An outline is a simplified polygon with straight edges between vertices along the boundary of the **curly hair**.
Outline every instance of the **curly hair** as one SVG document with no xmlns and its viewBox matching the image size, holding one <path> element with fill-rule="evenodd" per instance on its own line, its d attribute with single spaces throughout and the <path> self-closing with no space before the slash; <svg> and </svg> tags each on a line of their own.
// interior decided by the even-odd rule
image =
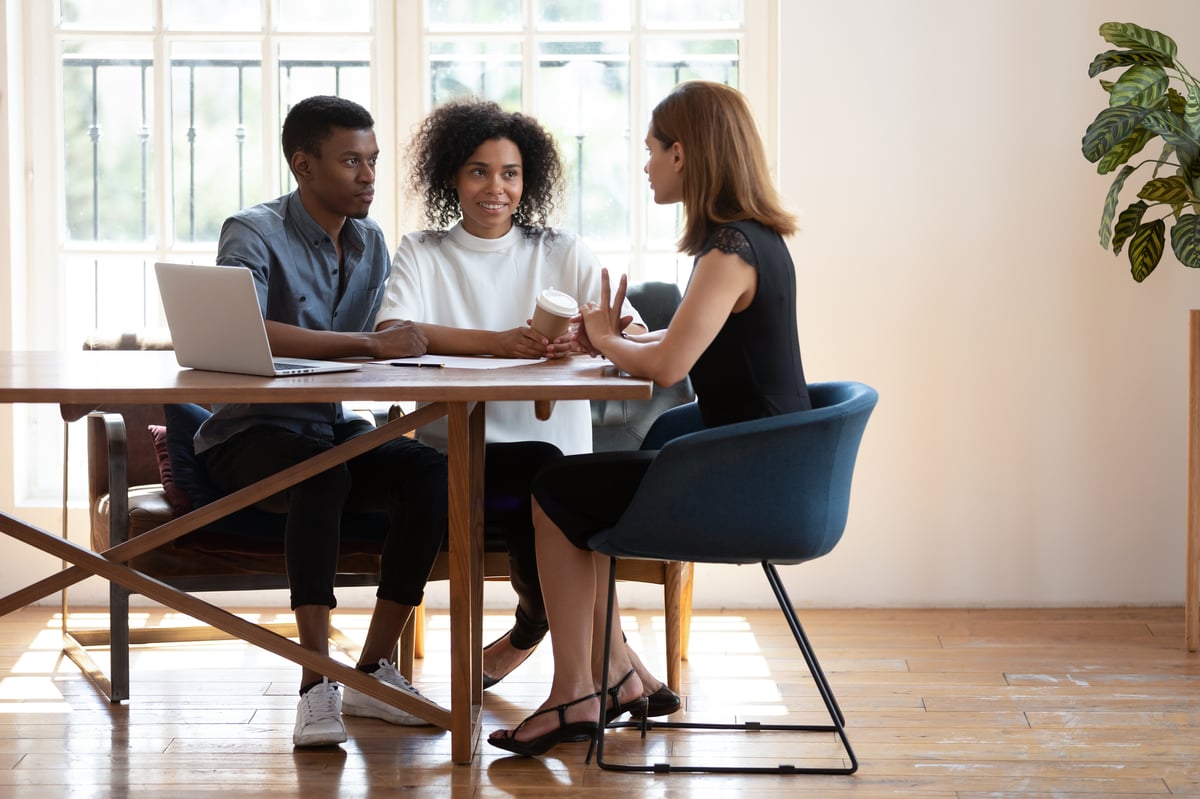
<svg viewBox="0 0 1200 799">
<path fill-rule="evenodd" d="M 562 193 L 563 182 L 561 162 L 554 139 L 535 119 L 520 113 L 507 112 L 494 102 L 475 99 L 451 101 L 433 110 L 417 128 L 408 146 L 409 186 L 414 195 L 423 197 L 425 220 L 434 229 L 443 230 L 453 225 L 462 214 L 453 180 L 458 170 L 484 141 L 504 138 L 511 140 L 521 152 L 523 185 L 522 197 L 513 214 L 513 221 L 529 234 L 535 234 L 548 228 Z"/>
</svg>

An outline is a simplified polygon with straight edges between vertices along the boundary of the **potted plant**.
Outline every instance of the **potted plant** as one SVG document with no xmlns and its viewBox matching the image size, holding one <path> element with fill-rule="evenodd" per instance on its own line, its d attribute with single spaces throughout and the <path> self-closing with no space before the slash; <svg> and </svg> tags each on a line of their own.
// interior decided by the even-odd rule
<svg viewBox="0 0 1200 799">
<path fill-rule="evenodd" d="M 1129 23 L 1106 22 L 1098 28 L 1101 37 L 1117 48 L 1099 53 L 1088 68 L 1091 78 L 1115 68 L 1125 68 L 1115 81 L 1099 79 L 1108 96 L 1108 107 L 1101 111 L 1087 129 L 1082 141 L 1082 152 L 1101 175 L 1117 171 L 1104 203 L 1099 234 L 1101 245 L 1117 254 L 1126 246 L 1134 280 L 1141 282 L 1157 267 L 1165 248 L 1167 220 L 1171 220 L 1170 241 L 1175 256 L 1184 266 L 1200 268 L 1200 134 L 1200 84 L 1177 59 L 1177 43 L 1167 35 Z M 1146 179 L 1137 193 L 1137 199 L 1117 215 L 1121 192 L 1135 171 L 1143 168 Z M 1129 162 L 1154 140 L 1161 139 L 1161 153 Z"/>
</svg>

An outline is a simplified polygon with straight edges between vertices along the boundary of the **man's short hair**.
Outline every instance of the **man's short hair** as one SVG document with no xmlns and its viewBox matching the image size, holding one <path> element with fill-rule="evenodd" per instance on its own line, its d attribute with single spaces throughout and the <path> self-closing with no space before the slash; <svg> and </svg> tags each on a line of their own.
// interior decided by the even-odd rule
<svg viewBox="0 0 1200 799">
<path fill-rule="evenodd" d="M 355 102 L 336 96 L 318 95 L 301 100 L 290 109 L 283 124 L 281 138 L 283 153 L 289 164 L 295 152 L 302 152 L 319 157 L 321 143 L 330 135 L 333 128 L 345 128 L 353 130 L 368 130 L 374 127 L 373 116 L 364 108 Z"/>
</svg>

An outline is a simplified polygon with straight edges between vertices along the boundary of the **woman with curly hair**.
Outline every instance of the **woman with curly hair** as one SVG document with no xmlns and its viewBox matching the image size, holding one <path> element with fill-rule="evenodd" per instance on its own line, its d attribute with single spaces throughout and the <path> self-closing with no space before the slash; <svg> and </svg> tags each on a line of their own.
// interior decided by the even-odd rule
<svg viewBox="0 0 1200 799">
<path fill-rule="evenodd" d="M 552 287 L 581 301 L 599 297 L 601 267 L 595 255 L 573 233 L 549 227 L 562 186 L 562 167 L 553 137 L 528 115 L 508 112 L 493 102 L 466 99 L 439 106 L 418 126 L 409 146 L 409 189 L 422 199 L 428 229 L 405 235 L 396 250 L 377 327 L 408 320 L 428 336 L 428 353 L 526 358 L 558 358 L 581 349 L 572 331 L 550 341 L 531 327 L 530 318 L 537 294 Z M 486 408 L 485 513 L 489 527 L 503 515 L 502 527 L 509 531 L 510 579 L 519 599 L 514 628 L 484 649 L 484 685 L 489 688 L 525 661 L 548 630 L 534 553 L 530 490 L 533 476 L 550 458 L 591 451 L 591 416 L 588 401 L 558 402 L 550 420 L 537 420 L 532 402 L 491 402 Z M 445 423 L 421 428 L 420 440 L 445 450 Z M 622 304 L 622 327 L 636 334 L 646 330 L 628 302 Z M 663 684 L 644 671 L 651 688 Z"/>
</svg>

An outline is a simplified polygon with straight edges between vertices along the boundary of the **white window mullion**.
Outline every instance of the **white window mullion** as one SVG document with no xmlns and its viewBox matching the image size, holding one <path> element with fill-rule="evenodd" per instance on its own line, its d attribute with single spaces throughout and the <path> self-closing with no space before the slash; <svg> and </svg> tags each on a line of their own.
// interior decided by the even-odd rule
<svg viewBox="0 0 1200 799">
<path fill-rule="evenodd" d="M 649 0 L 634 0 L 633 14 L 634 26 L 630 43 L 629 94 L 630 109 L 629 154 L 631 167 L 629 177 L 631 255 L 629 268 L 631 281 L 646 271 L 645 267 L 647 243 L 646 224 L 646 210 L 649 199 L 642 167 L 645 163 L 644 142 L 650 111 L 646 95 L 645 36 L 645 4 Z"/>
<path fill-rule="evenodd" d="M 523 10 L 524 18 L 522 42 L 522 111 L 528 115 L 536 115 L 537 77 L 539 70 L 538 32 L 536 22 L 535 0 L 523 0 Z"/>
<path fill-rule="evenodd" d="M 154 159 L 154 195 L 159 211 L 155 237 L 156 254 L 161 257 L 170 251 L 174 241 L 175 218 L 173 196 L 174 172 L 172 167 L 173 147 L 171 124 L 172 115 L 171 110 L 171 41 L 165 33 L 163 22 L 163 0 L 157 0 L 155 4 L 155 29 L 153 46 L 152 93 L 154 106 L 152 118 L 152 136 Z"/>
</svg>

